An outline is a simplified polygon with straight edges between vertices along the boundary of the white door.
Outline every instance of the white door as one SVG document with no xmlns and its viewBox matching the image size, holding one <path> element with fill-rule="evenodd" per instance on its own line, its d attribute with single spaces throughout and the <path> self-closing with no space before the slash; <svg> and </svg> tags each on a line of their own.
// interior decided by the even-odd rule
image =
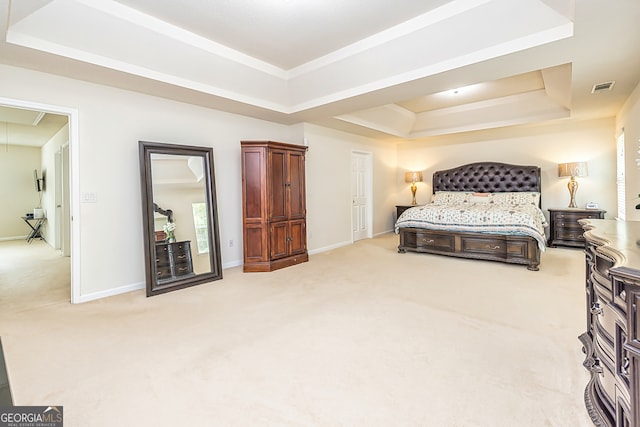
<svg viewBox="0 0 640 427">
<path fill-rule="evenodd" d="M 63 145 L 61 152 L 62 174 L 61 187 L 61 226 L 60 230 L 61 236 L 61 254 L 64 256 L 71 257 L 71 209 L 70 186 L 70 158 L 69 145 Z"/>
<path fill-rule="evenodd" d="M 55 160 L 55 164 L 54 168 L 55 172 L 55 187 L 54 191 L 55 207 L 55 218 L 54 249 L 61 250 L 62 246 L 61 240 L 62 232 L 62 156 L 62 150 L 60 150 L 54 154 Z"/>
<path fill-rule="evenodd" d="M 351 159 L 351 187 L 352 209 L 352 221 L 353 241 L 371 237 L 371 223 L 372 219 L 371 210 L 371 153 L 352 152 Z"/>
</svg>

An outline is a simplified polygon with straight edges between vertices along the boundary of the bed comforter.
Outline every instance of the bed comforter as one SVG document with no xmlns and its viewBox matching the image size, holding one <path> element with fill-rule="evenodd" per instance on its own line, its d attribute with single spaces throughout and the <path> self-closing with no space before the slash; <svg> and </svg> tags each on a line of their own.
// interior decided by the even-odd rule
<svg viewBox="0 0 640 427">
<path fill-rule="evenodd" d="M 451 205 L 430 204 L 411 208 L 404 211 L 397 220 L 395 226 L 395 232 L 399 233 L 400 228 L 411 227 L 438 230 L 510 235 L 525 235 L 535 238 L 541 251 L 545 251 L 546 243 L 544 229 L 547 225 L 546 219 L 543 213 L 537 206 L 530 204 L 511 205 L 479 204 L 460 203 Z"/>
</svg>

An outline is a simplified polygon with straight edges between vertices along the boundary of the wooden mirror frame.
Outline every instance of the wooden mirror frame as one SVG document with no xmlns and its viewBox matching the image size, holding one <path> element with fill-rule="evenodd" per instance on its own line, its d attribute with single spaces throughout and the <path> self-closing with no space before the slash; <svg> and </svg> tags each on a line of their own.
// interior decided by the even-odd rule
<svg viewBox="0 0 640 427">
<path fill-rule="evenodd" d="M 201 147 L 143 141 L 139 141 L 139 153 L 141 177 L 143 226 L 145 259 L 146 291 L 147 297 L 200 284 L 222 279 L 222 264 L 221 260 L 214 172 L 213 149 L 209 147 Z M 177 278 L 167 283 L 159 284 L 157 278 L 155 229 L 154 228 L 154 212 L 156 206 L 153 199 L 152 165 L 151 158 L 152 154 L 176 155 L 180 156 L 199 157 L 203 159 L 205 197 L 207 206 L 208 224 L 209 254 L 210 272 L 197 274 L 182 278 Z"/>
</svg>

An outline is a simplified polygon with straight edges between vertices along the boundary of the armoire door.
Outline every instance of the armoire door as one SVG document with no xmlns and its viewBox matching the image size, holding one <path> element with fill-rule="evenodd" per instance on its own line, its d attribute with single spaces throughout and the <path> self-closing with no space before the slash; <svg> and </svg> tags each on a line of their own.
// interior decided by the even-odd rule
<svg viewBox="0 0 640 427">
<path fill-rule="evenodd" d="M 268 182 L 269 212 L 269 221 L 280 221 L 288 219 L 287 199 L 288 185 L 288 152 L 281 150 L 269 150 Z"/>
<path fill-rule="evenodd" d="M 306 224 L 305 220 L 293 220 L 289 222 L 289 254 L 292 255 L 301 254 L 306 252 Z"/>
<path fill-rule="evenodd" d="M 305 218 L 306 214 L 305 185 L 305 157 L 303 152 L 290 152 L 288 158 L 288 195 L 289 219 L 298 219 Z"/>
</svg>

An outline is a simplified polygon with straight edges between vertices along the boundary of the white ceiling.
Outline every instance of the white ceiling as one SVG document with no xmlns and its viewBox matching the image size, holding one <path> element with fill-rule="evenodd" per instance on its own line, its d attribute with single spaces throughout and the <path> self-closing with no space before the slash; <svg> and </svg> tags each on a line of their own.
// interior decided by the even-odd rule
<svg viewBox="0 0 640 427">
<path fill-rule="evenodd" d="M 36 69 L 287 124 L 305 121 L 382 139 L 409 140 L 489 128 L 560 120 L 613 117 L 640 79 L 640 3 L 636 0 L 315 0 L 25 0 L 0 0 L 0 29 L 7 37 L 0 44 L 0 62 Z M 593 84 L 615 81 L 612 91 L 591 94 Z"/>
<path fill-rule="evenodd" d="M 41 112 L 24 109 L 11 108 L 0 106 L 0 146 L 4 144 L 40 147 L 47 143 L 68 121 L 67 116 Z"/>
</svg>

